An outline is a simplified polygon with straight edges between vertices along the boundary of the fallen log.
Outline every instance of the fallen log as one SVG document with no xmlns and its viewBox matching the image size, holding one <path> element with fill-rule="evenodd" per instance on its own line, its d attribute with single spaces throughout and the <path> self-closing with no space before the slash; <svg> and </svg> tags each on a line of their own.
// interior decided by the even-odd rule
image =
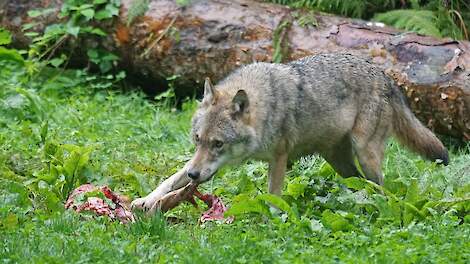
<svg viewBox="0 0 470 264">
<path fill-rule="evenodd" d="M 434 131 L 468 141 L 470 137 L 470 42 L 441 39 L 404 32 L 376 23 L 350 19 L 311 12 L 306 10 L 296 10 L 280 5 L 244 0 L 221 0 L 191 1 L 189 5 L 179 6 L 172 0 L 153 0 L 144 16 L 138 18 L 128 26 L 126 22 L 131 0 L 123 0 L 119 17 L 112 23 L 103 23 L 102 27 L 113 34 L 94 41 L 87 40 L 80 44 L 82 51 L 97 41 L 121 57 L 120 66 L 133 76 L 153 82 L 164 80 L 166 76 L 179 76 L 174 81 L 175 86 L 191 91 L 202 89 L 202 81 L 208 76 L 217 81 L 238 66 L 256 61 L 280 61 L 285 62 L 309 55 L 327 52 L 348 52 L 367 56 L 375 63 L 382 66 L 387 74 L 396 80 L 404 92 L 413 111 L 422 122 Z M 33 20 L 26 15 L 28 10 L 46 7 L 59 7 L 62 0 L 39 1 L 7 0 L 0 12 L 1 25 L 13 31 L 15 45 L 26 46 L 29 40 L 21 31 L 21 25 Z M 53 14 L 39 18 L 43 27 L 58 20 Z M 79 61 L 86 57 L 77 55 L 73 58 Z"/>
</svg>

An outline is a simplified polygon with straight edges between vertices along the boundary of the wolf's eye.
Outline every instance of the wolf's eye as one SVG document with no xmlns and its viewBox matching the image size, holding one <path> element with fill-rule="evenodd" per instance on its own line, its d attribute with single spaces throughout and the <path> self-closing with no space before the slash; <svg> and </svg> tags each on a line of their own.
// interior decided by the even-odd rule
<svg viewBox="0 0 470 264">
<path fill-rule="evenodd" d="M 214 143 L 214 147 L 218 149 L 222 148 L 224 144 L 223 142 L 219 140 L 215 140 Z"/>
</svg>

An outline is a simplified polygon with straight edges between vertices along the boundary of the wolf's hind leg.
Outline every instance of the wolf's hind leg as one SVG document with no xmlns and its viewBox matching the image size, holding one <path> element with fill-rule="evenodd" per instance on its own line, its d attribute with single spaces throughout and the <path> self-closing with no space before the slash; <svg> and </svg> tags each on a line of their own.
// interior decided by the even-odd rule
<svg viewBox="0 0 470 264">
<path fill-rule="evenodd" d="M 351 141 L 351 137 L 348 135 L 334 148 L 329 153 L 322 155 L 327 161 L 335 170 L 337 173 L 346 178 L 355 176 L 359 178 L 360 174 L 354 162 L 353 150 Z"/>
<path fill-rule="evenodd" d="M 369 104 L 364 107 L 357 117 L 351 132 L 352 144 L 354 152 L 358 159 L 366 178 L 382 186 L 384 181 L 381 167 L 384 154 L 385 143 L 392 130 L 392 121 L 393 113 L 386 101 L 381 104 Z"/>
<path fill-rule="evenodd" d="M 356 150 L 357 156 L 362 169 L 367 179 L 368 179 L 380 185 L 383 185 L 384 178 L 381 169 L 382 162 L 384 150 L 384 146 L 383 142 L 381 143 L 375 142 L 370 144 L 365 148 L 360 148 Z"/>
<path fill-rule="evenodd" d="M 288 156 L 288 152 L 280 154 L 276 154 L 272 161 L 269 164 L 269 174 L 268 189 L 269 193 L 277 195 L 281 195 L 286 170 L 287 166 Z"/>
<path fill-rule="evenodd" d="M 375 136 L 369 139 L 370 141 L 363 137 L 353 136 L 353 148 L 356 155 L 363 171 L 367 179 L 372 181 L 380 185 L 383 185 L 384 178 L 382 172 L 382 162 L 384 155 L 385 143 L 386 137 L 384 133 L 380 136 Z"/>
</svg>

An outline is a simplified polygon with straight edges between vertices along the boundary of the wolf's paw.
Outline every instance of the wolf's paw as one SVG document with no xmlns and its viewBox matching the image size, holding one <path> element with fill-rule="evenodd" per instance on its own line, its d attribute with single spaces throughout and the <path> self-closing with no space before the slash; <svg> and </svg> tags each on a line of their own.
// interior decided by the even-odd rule
<svg viewBox="0 0 470 264">
<path fill-rule="evenodd" d="M 132 210 L 134 210 L 139 209 L 144 211 L 145 212 L 149 212 L 153 206 L 156 202 L 158 197 L 156 196 L 150 196 L 150 195 L 145 197 L 134 199 L 136 200 L 132 201 L 131 206 Z"/>
</svg>

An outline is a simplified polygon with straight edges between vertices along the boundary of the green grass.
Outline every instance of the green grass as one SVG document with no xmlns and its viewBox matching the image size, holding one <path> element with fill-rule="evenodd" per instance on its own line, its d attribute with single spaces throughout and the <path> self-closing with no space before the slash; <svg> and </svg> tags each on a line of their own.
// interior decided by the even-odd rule
<svg viewBox="0 0 470 264">
<path fill-rule="evenodd" d="M 183 220 L 176 224 L 168 223 L 161 214 L 132 224 L 124 225 L 101 218 L 86 218 L 62 209 L 65 186 L 71 182 L 75 186 L 85 182 L 108 185 L 115 190 L 135 198 L 147 194 L 164 178 L 172 174 L 191 157 L 193 147 L 189 139 L 190 117 L 196 106 L 195 101 L 187 100 L 181 110 L 173 110 L 168 102 L 151 102 L 138 92 L 124 92 L 96 89 L 93 81 L 85 81 L 89 76 L 76 71 L 61 73 L 47 71 L 38 78 L 25 80 L 25 69 L 2 61 L 0 67 L 0 192 L 0 257 L 3 263 L 110 263 L 148 263 L 271 263 L 468 263 L 470 256 L 470 222 L 468 201 L 470 186 L 470 145 L 451 149 L 451 164 L 446 167 L 436 166 L 409 152 L 394 142 L 390 142 L 384 163 L 386 196 L 377 193 L 372 186 L 360 181 L 343 181 L 320 157 L 308 157 L 297 162 L 288 173 L 284 199 L 289 205 L 290 214 L 257 213 L 243 200 L 249 200 L 265 209 L 266 203 L 255 198 L 266 190 L 266 165 L 259 162 L 249 162 L 236 168 L 224 168 L 202 190 L 220 195 L 228 205 L 237 205 L 241 210 L 232 225 L 212 223 L 200 225 L 196 222 L 204 207 L 198 209 L 183 204 L 167 214 Z M 71 174 L 54 174 L 52 167 L 70 163 L 75 150 L 87 161 Z M 410 211 L 405 202 L 425 211 L 424 217 Z M 74 150 L 63 149 L 62 144 L 74 145 Z"/>
</svg>

